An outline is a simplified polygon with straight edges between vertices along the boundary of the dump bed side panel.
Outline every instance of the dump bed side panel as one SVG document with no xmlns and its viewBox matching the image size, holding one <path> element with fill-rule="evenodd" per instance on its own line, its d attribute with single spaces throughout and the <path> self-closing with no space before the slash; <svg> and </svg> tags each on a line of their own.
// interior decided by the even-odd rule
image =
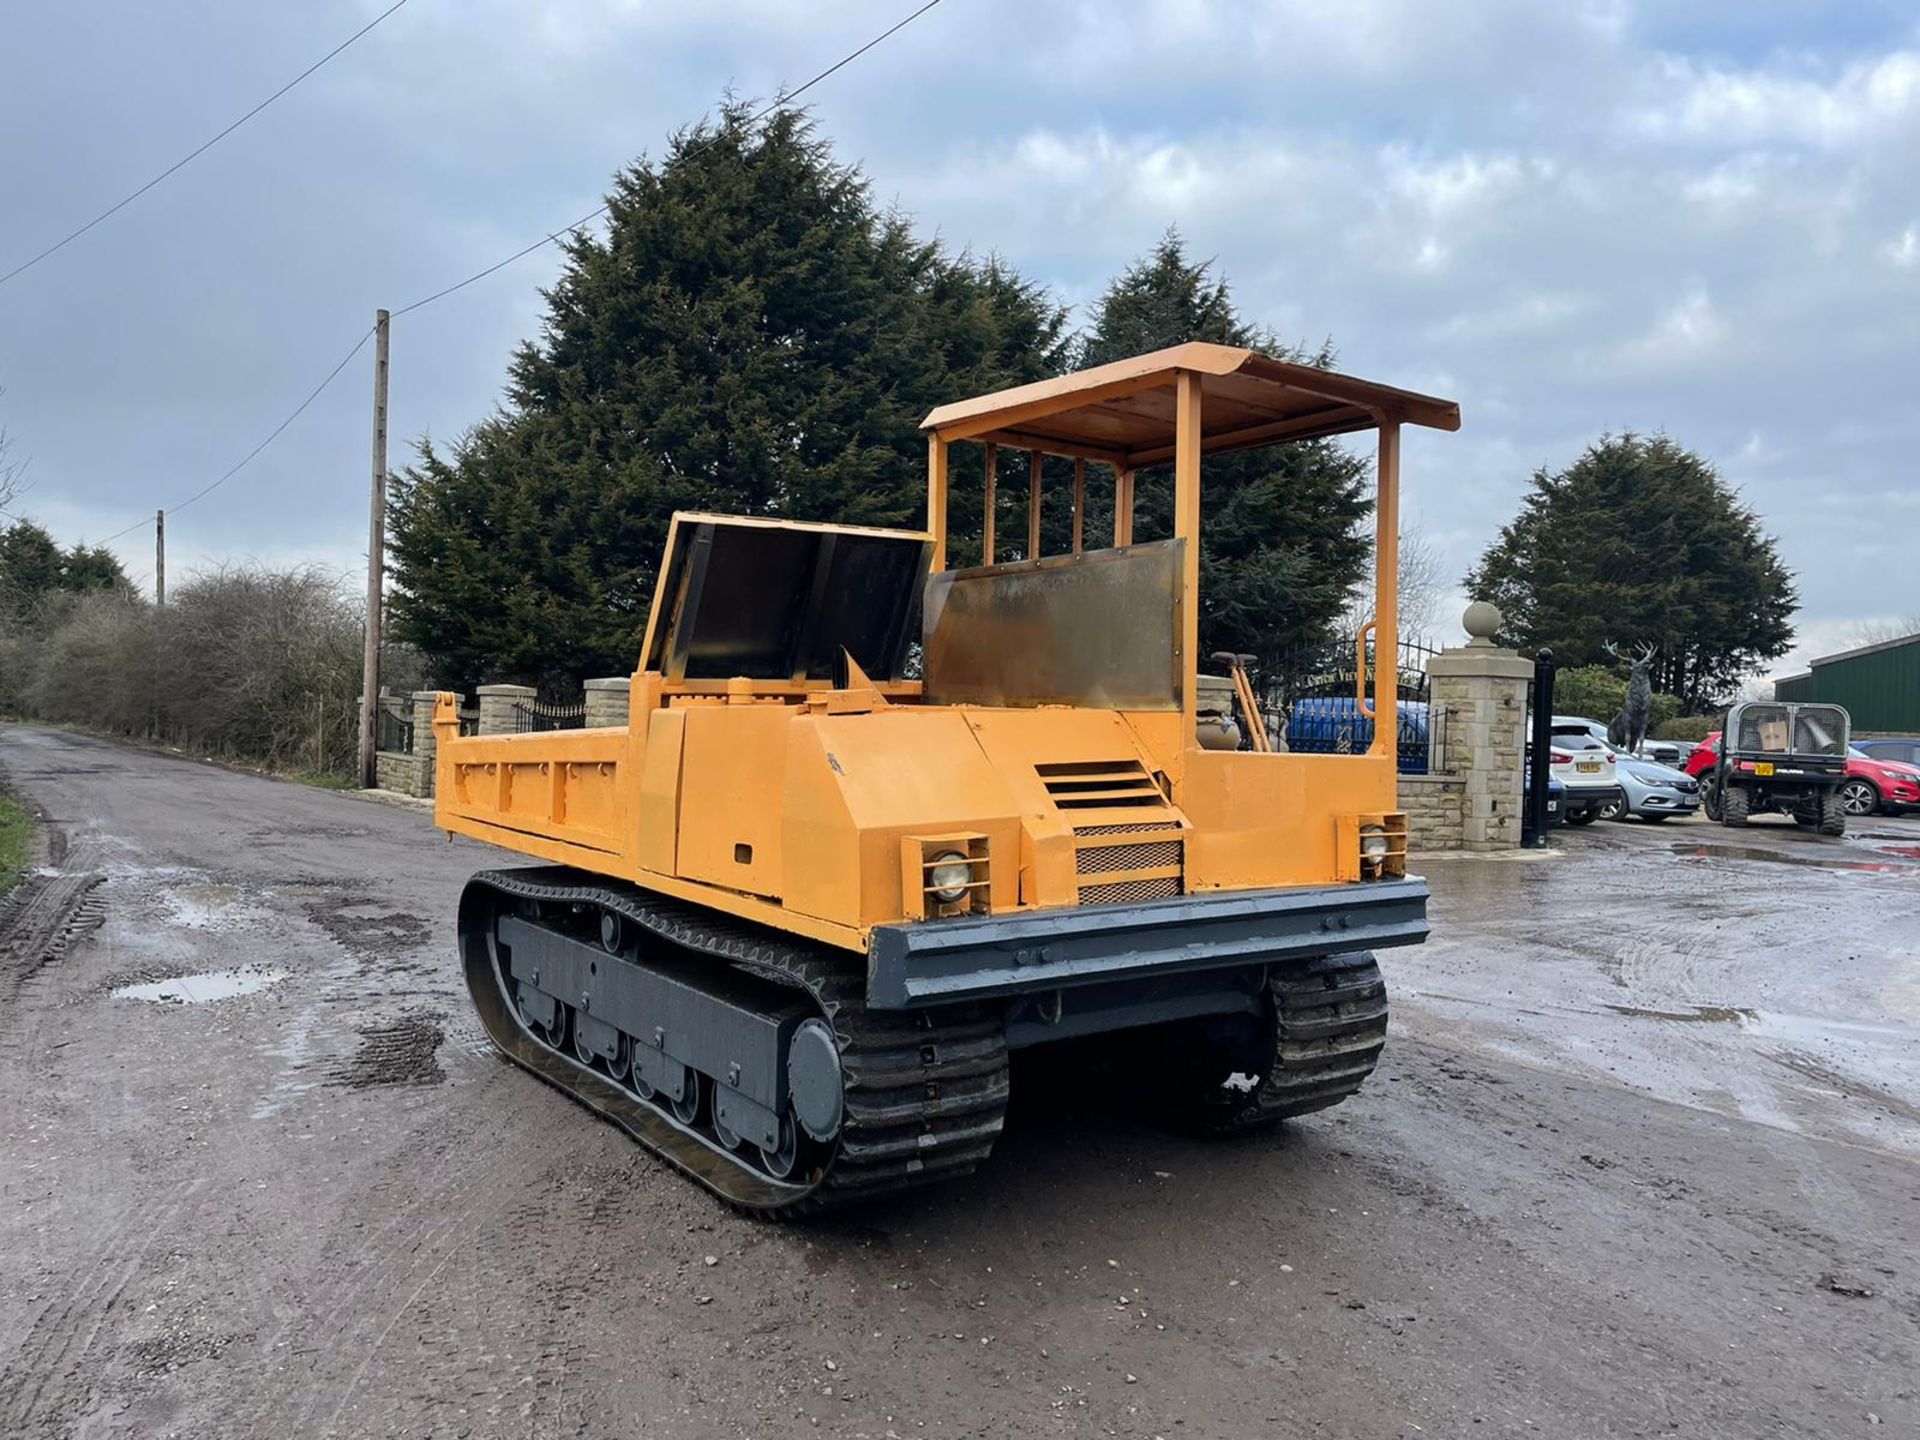
<svg viewBox="0 0 1920 1440">
<path fill-rule="evenodd" d="M 634 845 L 627 821 L 631 808 L 623 793 L 623 768 L 635 763 L 626 729 L 595 729 L 523 735 L 443 738 L 437 743 L 436 818 L 442 826 L 457 817 L 587 850 L 598 856 L 630 854 Z"/>
</svg>

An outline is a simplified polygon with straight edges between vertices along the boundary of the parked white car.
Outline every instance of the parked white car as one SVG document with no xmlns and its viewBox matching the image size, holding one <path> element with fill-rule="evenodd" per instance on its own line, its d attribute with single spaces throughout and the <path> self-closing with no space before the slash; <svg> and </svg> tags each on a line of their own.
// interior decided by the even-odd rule
<svg viewBox="0 0 1920 1440">
<path fill-rule="evenodd" d="M 1607 810 L 1617 811 L 1624 802 L 1624 793 L 1618 778 L 1614 753 L 1604 738 L 1604 725 L 1597 736 L 1591 731 L 1592 722 L 1576 717 L 1553 716 L 1549 773 L 1567 787 L 1565 823 L 1582 826 L 1600 818 Z"/>
</svg>

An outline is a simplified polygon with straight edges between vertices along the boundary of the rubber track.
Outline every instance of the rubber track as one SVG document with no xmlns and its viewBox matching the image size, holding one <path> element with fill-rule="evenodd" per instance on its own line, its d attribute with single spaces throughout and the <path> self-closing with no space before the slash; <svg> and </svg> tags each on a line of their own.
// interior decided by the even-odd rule
<svg viewBox="0 0 1920 1440">
<path fill-rule="evenodd" d="M 1276 967 L 1267 980 L 1274 1018 L 1274 1040 L 1270 1062 L 1243 1104 L 1207 1114 L 1200 1124 L 1207 1131 L 1222 1133 L 1251 1129 L 1335 1105 L 1357 1092 L 1372 1072 L 1385 1045 L 1388 1018 L 1386 988 L 1374 956 L 1363 952 L 1322 957 L 1302 964 Z"/>
<path fill-rule="evenodd" d="M 1003 1017 L 995 1009 L 979 1006 L 942 1007 L 938 1012 L 872 1012 L 866 1008 L 864 967 L 859 957 L 598 877 L 555 866 L 479 873 L 468 883 L 510 897 L 609 909 L 647 934 L 811 996 L 838 1038 L 844 1077 L 845 1120 L 826 1170 L 811 1186 L 774 1181 L 684 1131 L 723 1162 L 689 1165 L 686 1156 L 660 1146 L 604 1103 L 600 1087 L 618 1089 L 609 1078 L 542 1044 L 541 1049 L 596 1084 L 571 1083 L 561 1067 L 528 1068 L 623 1125 L 635 1138 L 731 1203 L 758 1214 L 814 1214 L 967 1173 L 987 1157 L 1002 1127 L 1009 1088 Z M 525 1065 L 514 1045 L 501 1046 Z"/>
</svg>

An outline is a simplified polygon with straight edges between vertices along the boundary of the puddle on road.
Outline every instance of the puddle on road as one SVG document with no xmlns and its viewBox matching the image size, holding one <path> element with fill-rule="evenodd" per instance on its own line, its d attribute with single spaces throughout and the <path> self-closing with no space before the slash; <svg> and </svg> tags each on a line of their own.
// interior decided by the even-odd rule
<svg viewBox="0 0 1920 1440">
<path fill-rule="evenodd" d="M 126 985 L 112 991 L 113 997 L 162 1003 L 185 1004 L 206 1003 L 259 992 L 285 979 L 288 972 L 249 966 L 235 969 L 209 972 L 144 983 Z"/>
<path fill-rule="evenodd" d="M 1920 867 L 1907 860 L 1875 860 L 1846 858 L 1841 855 L 1827 856 L 1799 855 L 1761 847 L 1708 842 L 1676 842 L 1671 847 L 1673 853 L 1686 858 L 1751 860 L 1770 863 L 1847 871 L 1878 873 L 1920 873 Z M 1908 853 L 1900 848 L 1874 851 L 1878 854 L 1894 855 Z M 1915 858 L 1920 858 L 1920 847 L 1914 847 Z"/>
<path fill-rule="evenodd" d="M 1731 1024 L 1762 1037 L 1785 1039 L 1806 1047 L 1830 1044 L 1843 1038 L 1854 1043 L 1891 1042 L 1910 1047 L 1920 1036 L 1920 1032 L 1896 1021 L 1881 1022 L 1801 1015 L 1758 1008 L 1711 1005 L 1693 1005 L 1675 1009 L 1609 1004 L 1604 1008 L 1619 1015 L 1679 1023 L 1708 1023 Z"/>
<path fill-rule="evenodd" d="M 1688 1023 L 1746 1023 L 1758 1019 L 1760 1012 L 1753 1009 L 1717 1006 L 1694 1006 L 1684 1010 L 1667 1010 L 1612 1004 L 1605 1007 L 1618 1014 L 1634 1017 Z"/>
</svg>

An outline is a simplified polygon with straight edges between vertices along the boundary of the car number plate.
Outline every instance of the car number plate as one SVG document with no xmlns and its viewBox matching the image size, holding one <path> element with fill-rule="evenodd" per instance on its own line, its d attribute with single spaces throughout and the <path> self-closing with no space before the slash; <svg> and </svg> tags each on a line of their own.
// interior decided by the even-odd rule
<svg viewBox="0 0 1920 1440">
<path fill-rule="evenodd" d="M 1597 773 L 1603 768 L 1600 761 L 1594 761 L 1582 760 L 1577 762 L 1576 767 L 1577 771 L 1584 774 Z"/>
<path fill-rule="evenodd" d="M 1759 762 L 1755 764 L 1753 773 L 1760 777 L 1769 777 L 1775 774 L 1775 765 L 1771 762 Z"/>
</svg>

